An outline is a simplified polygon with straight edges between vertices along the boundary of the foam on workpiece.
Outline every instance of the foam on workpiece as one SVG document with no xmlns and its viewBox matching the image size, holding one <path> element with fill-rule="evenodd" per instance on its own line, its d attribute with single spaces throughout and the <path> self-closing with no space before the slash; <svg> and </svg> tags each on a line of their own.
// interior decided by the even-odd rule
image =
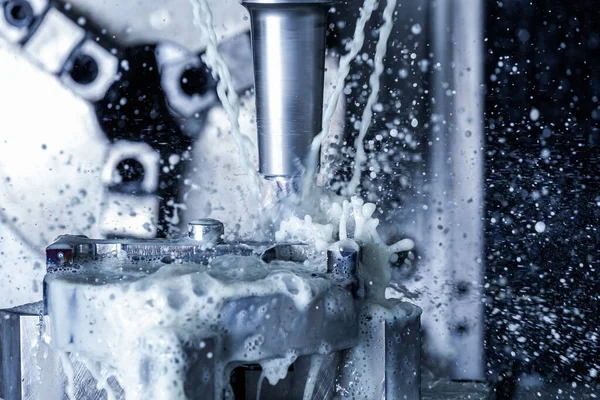
<svg viewBox="0 0 600 400">
<path fill-rule="evenodd" d="M 277 294 L 285 295 L 299 311 L 305 309 L 332 284 L 326 279 L 313 274 L 296 263 L 277 261 L 267 264 L 255 257 L 227 256 L 216 257 L 208 266 L 182 263 L 159 267 L 159 260 L 134 263 L 117 260 L 89 265 L 76 273 L 65 272 L 47 275 L 46 284 L 50 290 L 47 302 L 51 323 L 48 340 L 51 346 L 62 351 L 76 352 L 82 357 L 114 367 L 118 381 L 123 388 L 128 399 L 144 398 L 144 393 L 152 393 L 159 398 L 186 399 L 183 386 L 186 353 L 180 344 L 198 337 L 217 338 L 224 328 L 222 309 L 224 303 L 232 299 L 252 296 L 261 297 Z M 235 326 L 242 336 L 235 338 L 244 344 L 242 353 L 229 355 L 219 359 L 217 354 L 207 353 L 206 358 L 215 357 L 222 370 L 231 360 L 260 363 L 269 382 L 274 384 L 286 375 L 288 367 L 296 359 L 293 351 L 281 358 L 264 360 L 262 346 L 264 339 L 261 335 L 245 335 L 246 321 L 266 312 L 266 308 L 244 310 L 237 314 Z M 147 356 L 168 361 L 155 365 L 160 371 L 143 371 L 151 367 L 144 361 Z M 149 375 L 157 378 L 146 381 L 143 377 Z"/>
<path fill-rule="evenodd" d="M 204 357 L 217 365 L 214 386 L 224 391 L 228 384 L 227 373 L 234 362 L 259 363 L 268 382 L 273 385 L 286 376 L 289 367 L 299 355 L 293 348 L 282 354 L 265 353 L 265 336 L 247 329 L 251 319 L 266 317 L 267 306 L 250 307 L 237 311 L 234 320 L 224 321 L 223 305 L 234 299 L 283 295 L 299 312 L 322 304 L 326 311 L 342 313 L 351 306 L 346 297 L 330 296 L 322 303 L 315 303 L 334 283 L 324 275 L 326 268 L 325 252 L 332 247 L 347 248 L 349 243 L 358 243 L 363 254 L 358 269 L 360 291 L 365 300 L 359 320 L 372 320 L 374 315 L 388 315 L 401 322 L 414 320 L 415 306 L 398 307 L 398 302 L 389 303 L 384 294 L 390 278 L 388 260 L 393 253 L 412 249 L 412 242 L 406 239 L 388 246 L 377 233 L 378 220 L 372 217 L 375 206 L 353 197 L 350 201 L 329 204 L 326 211 L 315 209 L 316 217 L 291 217 L 282 223 L 276 237 L 281 240 L 302 240 L 310 244 L 309 262 L 272 261 L 268 264 L 255 256 L 224 255 L 215 257 L 206 265 L 180 261 L 165 265 L 163 256 L 151 257 L 134 261 L 117 252 L 112 259 L 86 262 L 85 266 L 57 269 L 46 277 L 47 303 L 50 325 L 46 330 L 48 343 L 58 351 L 76 353 L 92 366 L 99 381 L 105 383 L 108 377 L 97 372 L 111 370 L 129 399 L 143 399 L 150 393 L 158 398 L 187 399 L 184 383 L 187 353 L 181 344 L 203 337 L 214 339 L 218 350 L 223 334 L 231 335 L 236 343 L 243 343 L 235 353 L 223 354 L 218 351 L 207 351 Z M 360 328 L 360 344 L 352 354 L 360 355 L 361 349 L 372 348 L 377 332 L 368 324 Z M 366 373 L 367 364 L 356 365 L 351 380 L 367 390 L 376 380 Z M 322 341 L 312 354 L 325 354 L 331 351 L 332 344 Z M 313 390 L 314 380 L 308 379 L 307 391 Z"/>
</svg>

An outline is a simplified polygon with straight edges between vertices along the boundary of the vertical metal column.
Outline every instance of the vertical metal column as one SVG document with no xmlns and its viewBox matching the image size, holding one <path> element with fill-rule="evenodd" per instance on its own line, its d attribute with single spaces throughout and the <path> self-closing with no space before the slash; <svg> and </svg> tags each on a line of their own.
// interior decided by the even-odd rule
<svg viewBox="0 0 600 400">
<path fill-rule="evenodd" d="M 455 127 L 450 144 L 450 151 L 452 163 L 452 210 L 451 279 L 454 285 L 455 294 L 452 299 L 452 327 L 454 331 L 452 337 L 457 356 L 454 377 L 461 379 L 480 379 L 484 378 L 483 299 L 484 250 L 483 246 L 484 224 L 484 175 L 483 80 L 484 57 L 483 46 L 483 2 L 479 0 L 454 0 L 452 17 L 453 39 L 453 78 L 456 91 L 453 110 Z"/>
<path fill-rule="evenodd" d="M 483 379 L 483 307 L 482 303 L 483 255 L 483 136 L 483 99 L 482 95 L 483 47 L 483 6 L 481 0 L 437 0 L 432 3 L 433 36 L 433 61 L 434 65 L 433 86 L 432 136 L 430 181 L 431 185 L 427 241 L 430 251 L 425 257 L 427 281 L 431 286 L 427 292 L 439 294 L 439 307 L 424 307 L 424 325 L 430 329 L 429 347 L 432 353 L 445 360 L 445 367 L 453 379 Z"/>
</svg>

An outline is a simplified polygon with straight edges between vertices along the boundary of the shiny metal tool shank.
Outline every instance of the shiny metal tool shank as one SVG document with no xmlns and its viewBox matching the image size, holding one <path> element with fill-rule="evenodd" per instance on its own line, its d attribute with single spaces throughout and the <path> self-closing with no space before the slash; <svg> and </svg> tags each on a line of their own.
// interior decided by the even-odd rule
<svg viewBox="0 0 600 400">
<path fill-rule="evenodd" d="M 331 1 L 318 0 L 242 0 L 242 4 L 247 8 L 250 14 L 255 81 L 259 159 L 259 171 L 268 179 L 290 179 L 302 173 L 302 164 L 307 155 L 312 138 L 321 130 L 325 48 L 326 17 Z"/>
</svg>

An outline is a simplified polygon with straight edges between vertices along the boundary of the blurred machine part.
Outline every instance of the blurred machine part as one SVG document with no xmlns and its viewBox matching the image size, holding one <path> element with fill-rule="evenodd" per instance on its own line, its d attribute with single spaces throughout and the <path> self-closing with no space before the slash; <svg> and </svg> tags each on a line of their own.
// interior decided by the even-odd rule
<svg viewBox="0 0 600 400">
<path fill-rule="evenodd" d="M 108 148 L 102 178 L 105 188 L 105 201 L 100 223 L 103 235 L 143 237 L 167 236 L 177 230 L 178 225 L 175 221 L 177 210 L 171 205 L 183 203 L 180 181 L 189 165 L 189 158 L 183 154 L 190 151 L 194 139 L 203 131 L 209 110 L 218 103 L 214 89 L 214 80 L 201 59 L 202 54 L 193 53 L 176 44 L 165 42 L 158 44 L 146 43 L 125 47 L 116 43 L 105 28 L 98 28 L 69 3 L 37 2 L 31 6 L 27 1 L 11 0 L 4 3 L 4 25 L 0 27 L 0 35 L 13 44 L 22 48 L 26 56 L 46 71 L 58 77 L 63 84 L 94 107 L 97 120 L 103 133 L 112 145 Z M 253 78 L 249 69 L 238 67 L 250 65 L 252 61 L 248 34 L 242 32 L 224 42 L 219 50 L 232 69 L 235 88 L 242 93 L 251 87 Z M 129 222 L 119 217 L 135 214 L 140 209 L 140 215 Z"/>
</svg>

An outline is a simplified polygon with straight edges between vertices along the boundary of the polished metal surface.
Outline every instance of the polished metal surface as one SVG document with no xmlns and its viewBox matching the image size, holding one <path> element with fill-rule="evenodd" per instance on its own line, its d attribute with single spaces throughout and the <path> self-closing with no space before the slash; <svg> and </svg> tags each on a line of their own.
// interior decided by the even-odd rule
<svg viewBox="0 0 600 400">
<path fill-rule="evenodd" d="M 222 242 L 224 231 L 224 224 L 217 220 L 208 218 L 200 219 L 192 221 L 188 224 L 188 235 L 191 239 L 212 245 Z"/>
<path fill-rule="evenodd" d="M 421 309 L 411 304 L 393 300 L 384 306 L 365 303 L 359 319 L 361 322 L 360 345 L 345 351 L 343 364 L 341 364 L 336 390 L 341 398 L 361 398 L 391 400 L 413 400 L 421 399 L 421 331 L 420 323 Z M 387 311 L 383 313 L 379 312 L 384 307 Z M 362 382 L 369 382 L 365 386 Z"/>
<path fill-rule="evenodd" d="M 241 2 L 250 12 L 255 80 L 259 157 L 259 170 L 266 178 L 287 177 L 301 175 L 303 168 L 302 164 L 306 157 L 312 138 L 320 131 L 322 115 L 325 46 L 326 16 L 329 3 L 324 1 L 289 1 L 245 0 Z"/>
<path fill-rule="evenodd" d="M 449 399 L 458 400 L 496 400 L 496 395 L 492 385 L 479 381 L 454 381 L 447 379 L 440 379 L 435 381 L 423 383 L 422 400 L 445 400 Z M 546 396 L 541 396 L 541 398 L 553 398 L 549 392 Z M 524 397 L 516 397 L 521 400 L 524 400 Z M 540 398 L 538 391 L 536 398 Z M 575 398 L 582 398 L 580 397 L 572 397 Z"/>
</svg>

